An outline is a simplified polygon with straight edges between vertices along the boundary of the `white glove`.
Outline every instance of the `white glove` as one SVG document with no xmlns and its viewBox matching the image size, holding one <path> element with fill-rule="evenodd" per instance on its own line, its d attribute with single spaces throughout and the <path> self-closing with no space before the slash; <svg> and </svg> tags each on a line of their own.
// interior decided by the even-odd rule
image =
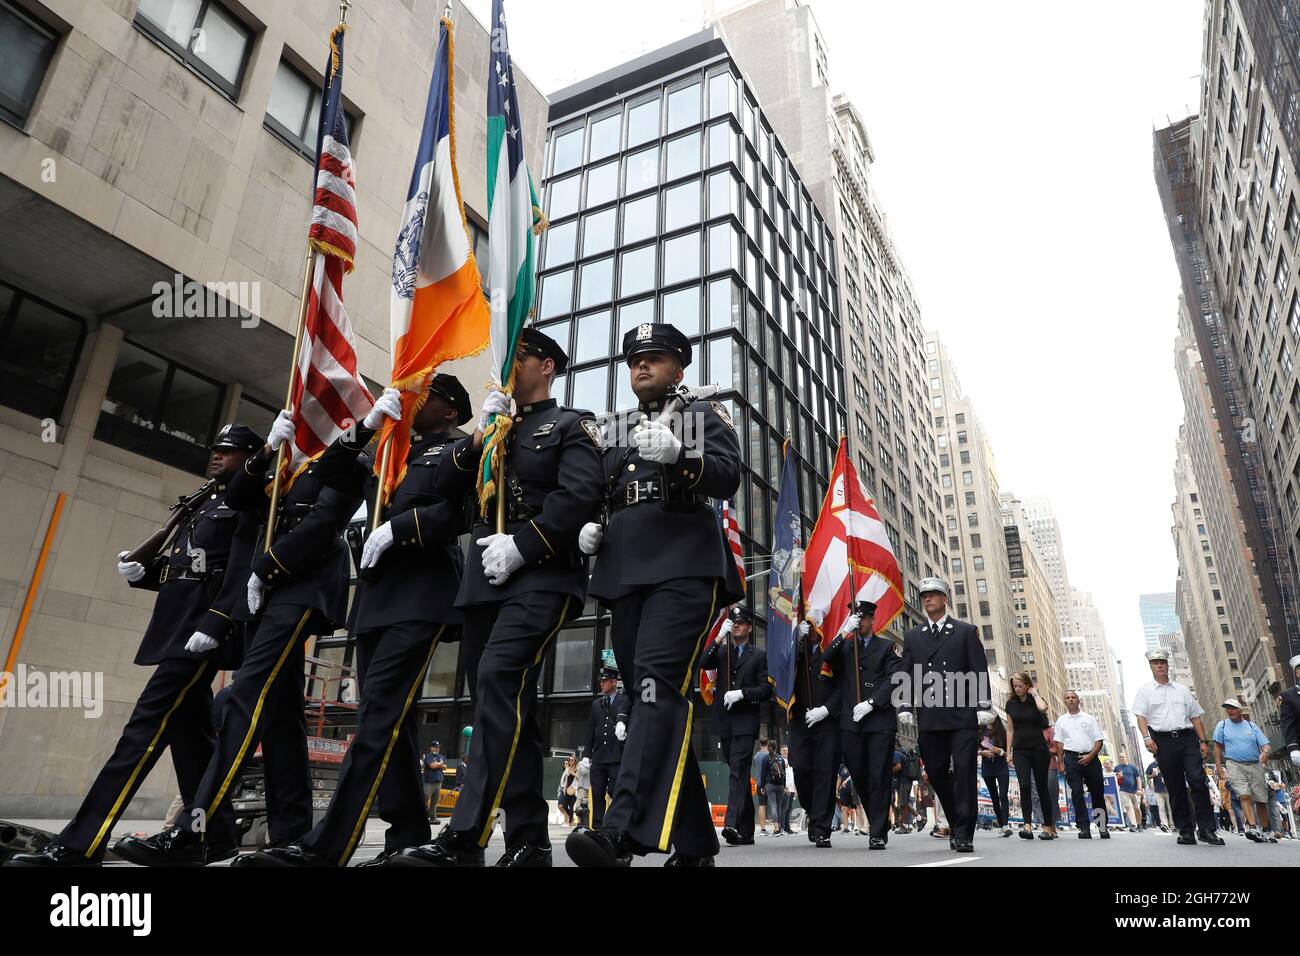
<svg viewBox="0 0 1300 956">
<path fill-rule="evenodd" d="M 591 764 L 589 758 L 585 757 L 579 762 L 579 769 L 582 771 L 589 771 Z"/>
<path fill-rule="evenodd" d="M 856 704 L 853 710 L 853 718 L 854 722 L 860 721 L 873 711 L 874 707 L 872 702 L 868 700 Z"/>
<path fill-rule="evenodd" d="M 511 408 L 511 400 L 510 396 L 493 387 L 484 401 L 478 426 L 478 431 L 485 431 L 489 421 L 493 414 L 509 415 Z"/>
<path fill-rule="evenodd" d="M 617 721 L 615 728 L 615 737 L 621 742 L 625 741 L 627 736 L 627 725 L 622 721 Z"/>
<path fill-rule="evenodd" d="M 655 421 L 647 421 L 638 426 L 633 432 L 632 440 L 643 460 L 663 464 L 675 463 L 681 454 L 682 444 L 669 426 Z"/>
<path fill-rule="evenodd" d="M 1292 763 L 1296 766 L 1300 768 L 1300 750 L 1295 751 L 1291 751 L 1289 755 Z"/>
<path fill-rule="evenodd" d="M 119 553 L 117 563 L 117 572 L 122 576 L 126 578 L 128 582 L 134 583 L 144 577 L 146 570 L 142 563 L 133 561 L 125 561 L 124 558 L 130 553 L 127 551 L 123 551 Z"/>
<path fill-rule="evenodd" d="M 583 554 L 590 555 L 596 554 L 603 540 L 603 529 L 599 523 L 593 522 L 587 522 L 580 531 L 578 541 L 579 547 Z"/>
<path fill-rule="evenodd" d="M 840 636 L 848 636 L 856 634 L 861 622 L 861 616 L 857 614 L 851 614 L 845 621 L 840 631 Z"/>
<path fill-rule="evenodd" d="M 396 421 L 401 419 L 401 392 L 398 388 L 388 387 L 376 401 L 369 413 L 363 419 L 364 428 L 374 431 L 379 429 L 382 425 L 385 417 Z"/>
<path fill-rule="evenodd" d="M 810 728 L 828 716 L 829 712 L 827 706 L 820 706 L 807 710 L 805 716 L 805 723 Z"/>
<path fill-rule="evenodd" d="M 524 560 L 513 540 L 513 535 L 497 533 L 477 540 L 477 544 L 485 548 L 482 557 L 483 570 L 492 585 L 503 585 L 513 572 L 523 566 Z"/>
<path fill-rule="evenodd" d="M 729 615 L 723 622 L 720 628 L 719 634 L 724 637 L 732 632 L 735 623 Z"/>
<path fill-rule="evenodd" d="M 296 428 L 292 419 L 292 412 L 288 410 L 280 410 L 268 433 L 267 442 L 272 451 L 278 451 L 281 445 L 293 440 Z"/>
<path fill-rule="evenodd" d="M 375 529 L 366 540 L 363 547 L 360 565 L 361 569 L 368 569 L 377 564 L 381 556 L 393 544 L 394 534 L 390 522 L 384 522 Z"/>
<path fill-rule="evenodd" d="M 215 649 L 219 643 L 216 639 L 209 636 L 201 632 L 197 631 L 191 635 L 185 647 L 187 652 L 199 654 Z"/>
<path fill-rule="evenodd" d="M 730 709 L 736 703 L 743 699 L 743 692 L 739 690 L 732 690 L 725 693 L 723 699 L 724 707 Z"/>
<path fill-rule="evenodd" d="M 255 573 L 250 575 L 247 584 L 247 602 L 250 613 L 257 614 L 260 610 L 264 602 L 266 588 L 265 584 Z"/>
<path fill-rule="evenodd" d="M 992 725 L 995 716 L 993 712 L 984 710 L 979 710 L 977 713 L 977 720 L 980 725 Z"/>
<path fill-rule="evenodd" d="M 810 631 L 810 623 L 806 620 L 802 620 L 798 625 L 797 630 L 798 636 L 802 638 L 807 637 Z"/>
<path fill-rule="evenodd" d="M 898 721 L 910 727 L 915 723 L 915 718 L 912 711 L 900 711 L 898 714 Z"/>
</svg>

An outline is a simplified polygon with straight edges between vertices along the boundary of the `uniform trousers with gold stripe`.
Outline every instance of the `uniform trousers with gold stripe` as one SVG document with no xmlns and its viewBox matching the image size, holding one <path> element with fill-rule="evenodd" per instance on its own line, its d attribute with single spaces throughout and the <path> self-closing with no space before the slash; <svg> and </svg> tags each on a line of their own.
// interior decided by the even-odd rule
<svg viewBox="0 0 1300 956">
<path fill-rule="evenodd" d="M 211 685 L 218 669 L 215 664 L 196 655 L 191 658 L 166 659 L 159 663 L 142 691 L 113 752 L 94 781 L 77 812 L 58 837 L 56 842 L 85 855 L 88 861 L 100 862 L 111 842 L 113 828 L 163 752 L 170 751 L 181 795 L 187 801 L 193 798 L 214 750 Z M 212 837 L 229 845 L 234 843 L 234 823 L 228 807 L 210 822 Z"/>
<path fill-rule="evenodd" d="M 389 825 L 385 835 L 385 849 L 391 851 L 430 842 L 431 834 L 421 779 L 416 706 L 427 670 L 445 626 L 425 621 L 408 621 L 357 634 L 356 648 L 360 690 L 357 731 L 345 757 L 329 810 L 303 841 L 313 851 L 343 866 L 350 859 L 361 839 L 371 807 L 377 800 L 381 818 Z"/>
<path fill-rule="evenodd" d="M 537 591 L 519 594 L 502 602 L 464 607 L 463 647 L 474 708 L 471 754 L 449 827 L 462 838 L 486 847 L 499 813 L 504 815 L 505 842 L 550 846 L 547 823 L 549 808 L 542 792 L 543 746 L 537 711 L 538 680 L 544 659 L 563 623 L 581 612 L 583 602 L 567 594 Z"/>
<path fill-rule="evenodd" d="M 681 578 L 638 589 L 612 602 L 612 642 L 633 706 L 621 763 L 603 826 L 623 833 L 636 853 L 675 851 L 690 856 L 714 856 L 720 851 L 708 799 L 691 740 L 694 707 L 691 699 L 699 660 L 708 632 L 718 613 L 720 583 L 717 579 Z"/>
<path fill-rule="evenodd" d="M 220 845 L 205 821 L 212 820 L 231 801 L 247 763 L 261 744 L 269 840 L 277 845 L 301 839 L 312 825 L 310 768 L 307 748 L 304 696 L 304 649 L 307 638 L 325 623 L 320 612 L 312 607 L 275 602 L 272 594 L 257 621 L 242 663 L 225 695 L 215 750 L 194 796 L 178 820 L 178 825 L 205 834 L 206 841 Z"/>
</svg>

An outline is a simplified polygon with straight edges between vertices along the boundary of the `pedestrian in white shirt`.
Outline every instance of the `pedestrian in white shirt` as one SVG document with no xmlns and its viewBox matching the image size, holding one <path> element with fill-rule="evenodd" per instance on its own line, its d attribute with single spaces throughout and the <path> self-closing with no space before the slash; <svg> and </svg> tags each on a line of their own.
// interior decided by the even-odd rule
<svg viewBox="0 0 1300 956">
<path fill-rule="evenodd" d="M 1167 653 L 1159 648 L 1148 652 L 1147 656 L 1154 681 L 1138 689 L 1134 701 L 1133 710 L 1146 747 L 1155 757 L 1168 791 L 1174 827 L 1179 833 L 1178 845 L 1195 845 L 1198 838 L 1209 845 L 1224 846 L 1224 841 L 1218 836 L 1204 764 L 1208 749 L 1202 716 L 1204 712 L 1186 686 L 1170 680 Z"/>
<path fill-rule="evenodd" d="M 1077 691 L 1069 690 L 1064 695 L 1065 711 L 1054 724 L 1054 747 L 1064 761 L 1067 781 L 1071 791 L 1079 839 L 1092 839 L 1091 825 L 1095 817 L 1101 839 L 1110 839 L 1104 789 L 1102 765 L 1098 757 L 1104 743 L 1104 735 L 1096 718 L 1080 709 L 1080 699 Z M 1085 783 L 1092 802 L 1092 815 L 1088 811 L 1085 796 Z"/>
</svg>

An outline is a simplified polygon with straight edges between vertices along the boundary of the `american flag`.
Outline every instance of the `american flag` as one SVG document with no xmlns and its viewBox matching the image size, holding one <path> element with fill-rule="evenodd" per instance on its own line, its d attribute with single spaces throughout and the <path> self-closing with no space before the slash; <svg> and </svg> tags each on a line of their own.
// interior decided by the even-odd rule
<svg viewBox="0 0 1300 956">
<path fill-rule="evenodd" d="M 292 474 L 368 413 L 375 401 L 359 375 L 352 328 L 342 300 L 342 277 L 352 269 L 358 241 L 354 171 L 342 95 L 344 24 L 338 24 L 330 35 L 331 55 L 325 73 L 318 135 L 312 218 L 308 242 L 317 253 L 304 324 L 303 338 L 294 375 L 290 407 L 295 411 L 296 431 L 291 466 Z"/>
<path fill-rule="evenodd" d="M 737 520 L 729 500 L 722 499 L 715 501 L 715 511 L 729 548 L 735 560 L 742 589 L 745 589 L 745 570 L 742 544 Z M 699 683 L 705 703 L 711 705 L 713 698 L 713 688 L 716 682 L 716 670 L 702 670 L 699 676 Z M 705 647 L 715 639 L 730 609 L 723 608 L 710 630 Z"/>
</svg>

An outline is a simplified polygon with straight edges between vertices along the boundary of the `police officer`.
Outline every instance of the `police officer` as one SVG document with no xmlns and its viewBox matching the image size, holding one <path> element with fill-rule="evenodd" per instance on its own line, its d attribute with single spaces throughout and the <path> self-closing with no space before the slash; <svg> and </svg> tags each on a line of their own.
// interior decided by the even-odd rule
<svg viewBox="0 0 1300 956">
<path fill-rule="evenodd" d="M 947 609 L 948 584 L 932 576 L 919 582 L 920 597 L 927 622 L 907 632 L 903 649 L 903 669 L 911 688 L 910 700 L 915 708 L 919 747 L 929 780 L 951 827 L 950 847 L 957 852 L 972 852 L 977 806 L 978 711 L 991 709 L 987 662 L 977 627 L 949 616 Z"/>
<path fill-rule="evenodd" d="M 1286 688 L 1280 695 L 1279 713 L 1284 747 L 1288 750 L 1290 761 L 1300 769 L 1300 654 L 1291 658 L 1289 662 L 1295 682 L 1290 688 Z"/>
<path fill-rule="evenodd" d="M 729 845 L 748 845 L 754 842 L 754 805 L 750 787 L 750 768 L 755 740 L 759 730 L 762 704 L 772 696 L 773 683 L 769 677 L 765 651 L 754 646 L 751 641 L 753 616 L 747 608 L 735 606 L 700 661 L 700 668 L 717 672 L 712 709 L 713 724 L 729 767 L 729 783 L 727 809 L 722 836 Z"/>
<path fill-rule="evenodd" d="M 832 668 L 839 697 L 838 706 L 843 756 L 857 791 L 866 809 L 869 826 L 869 849 L 885 850 L 888 838 L 890 805 L 893 789 L 892 760 L 897 729 L 897 715 L 893 706 L 894 676 L 903 666 L 898 646 L 886 638 L 872 634 L 876 605 L 867 601 L 857 601 L 840 633 L 826 649 L 821 660 Z"/>
<path fill-rule="evenodd" d="M 632 855 L 672 852 L 668 866 L 711 866 L 719 848 L 708 801 L 690 739 L 694 713 L 690 696 L 701 647 L 721 608 L 744 593 L 734 561 L 708 498 L 730 498 L 740 485 L 739 443 L 724 405 L 695 400 L 682 407 L 671 396 L 692 359 L 689 341 L 679 330 L 667 324 L 642 324 L 625 333 L 623 348 L 638 409 L 616 420 L 604 455 L 607 519 L 604 527 L 592 521 L 580 536 L 584 552 L 598 554 L 590 592 L 611 610 L 614 655 L 631 674 L 632 717 L 612 801 L 599 828 L 576 828 L 565 841 L 572 860 L 583 866 L 628 865 Z"/>
<path fill-rule="evenodd" d="M 247 426 L 224 425 L 213 444 L 206 485 L 177 505 L 184 513 L 171 540 L 148 564 L 130 560 L 128 552 L 119 553 L 117 569 L 131 587 L 157 591 L 154 609 L 135 658 L 136 665 L 155 665 L 111 756 L 94 781 L 78 811 L 57 838 L 39 852 L 14 855 L 11 866 L 99 865 L 113 828 L 164 749 L 170 749 L 182 797 L 188 800 L 195 792 L 214 748 L 211 682 L 218 671 L 237 667 L 242 653 L 242 633 L 232 620 L 233 605 L 244 596 L 238 569 L 249 561 L 256 527 L 228 504 L 229 481 L 262 442 Z M 212 859 L 232 857 L 236 841 L 232 815 L 228 808 L 210 821 Z"/>
<path fill-rule="evenodd" d="M 349 747 L 329 809 L 322 820 L 301 841 L 264 850 L 244 859 L 249 866 L 345 866 L 358 844 L 374 799 L 378 798 L 381 817 L 389 824 L 383 852 L 363 865 L 382 865 L 399 849 L 428 842 L 431 834 L 421 781 L 415 704 L 436 647 L 450 630 L 458 636 L 459 613 L 452 606 L 460 582 L 462 561 L 458 538 L 463 522 L 462 501 L 443 501 L 435 487 L 436 468 L 446 447 L 456 440 L 455 429 L 472 418 L 469 396 L 454 375 L 435 374 L 413 421 L 406 463 L 383 514 L 384 520 L 368 538 L 359 563 L 360 581 L 351 615 L 361 693 L 357 731 Z M 386 418 L 401 420 L 401 391 L 389 387 L 353 436 L 342 435 L 317 461 L 314 471 L 329 486 L 351 487 L 354 464 Z M 371 473 L 365 499 L 373 507 L 379 479 Z"/>
<path fill-rule="evenodd" d="M 270 841 L 280 846 L 303 837 L 312 825 L 311 790 L 304 703 L 304 649 L 310 634 L 328 634 L 345 619 L 351 565 L 342 533 L 359 506 L 366 472 L 353 461 L 353 486 L 346 491 L 326 486 L 309 463 L 279 500 L 276 514 L 267 518 L 273 461 L 280 446 L 294 437 L 292 413 L 284 409 L 273 423 L 266 446 L 247 460 L 230 481 L 228 504 L 275 523 L 272 545 L 256 554 L 245 583 L 245 600 L 235 618 L 250 618 L 253 625 L 244 659 L 226 698 L 216 748 L 195 794 L 174 825 L 149 838 L 126 837 L 115 845 L 114 852 L 128 861 L 147 866 L 201 865 L 213 861 L 207 846 L 215 842 L 207 826 L 231 799 L 233 785 L 261 743 Z"/>
<path fill-rule="evenodd" d="M 828 848 L 835 809 L 836 779 L 841 753 L 840 698 L 832 673 L 823 668 L 820 633 L 805 620 L 799 623 L 795 645 L 794 696 L 788 712 L 789 726 L 789 758 L 794 774 L 796 793 L 808 819 L 807 837 L 819 848 Z"/>
<path fill-rule="evenodd" d="M 1179 834 L 1178 845 L 1196 845 L 1198 835 L 1202 843 L 1219 846 L 1225 843 L 1218 835 L 1204 765 L 1208 744 L 1202 717 L 1204 711 L 1186 686 L 1170 680 L 1167 653 L 1158 647 L 1146 653 L 1154 681 L 1139 688 L 1134 700 L 1133 711 L 1148 751 L 1153 754 L 1168 790 L 1173 823 Z"/>
<path fill-rule="evenodd" d="M 562 624 L 581 613 L 587 586 L 587 561 L 577 547 L 578 532 L 600 506 L 600 431 L 591 412 L 561 407 L 550 396 L 555 376 L 566 370 L 568 358 L 555 340 L 531 327 L 522 331 L 513 375 L 516 410 L 508 433 L 504 473 L 497 476 L 498 493 L 505 495 L 506 532 L 497 533 L 495 497 L 470 534 L 471 545 L 456 603 L 464 612 L 463 655 L 474 704 L 474 756 L 466 769 L 453 816 L 432 843 L 405 849 L 389 862 L 399 865 L 484 865 L 484 851 L 499 814 L 503 813 L 507 849 L 497 866 L 549 866 L 548 805 L 542 793 L 542 739 L 536 711 L 537 681 L 546 654 Z M 509 413 L 509 397 L 493 390 L 486 400 L 478 431 L 443 451 L 438 471 L 439 491 L 450 501 L 472 493 L 480 465 L 484 430 L 490 413 Z"/>
<path fill-rule="evenodd" d="M 589 731 L 584 754 L 589 769 L 590 789 L 588 797 L 589 815 L 588 824 L 594 827 L 600 826 L 604 817 L 608 796 L 612 798 L 614 784 L 622 757 L 631 710 L 631 700 L 618 686 L 620 673 L 614 668 L 602 667 L 599 677 L 600 694 L 593 702 L 589 719 Z"/>
</svg>

